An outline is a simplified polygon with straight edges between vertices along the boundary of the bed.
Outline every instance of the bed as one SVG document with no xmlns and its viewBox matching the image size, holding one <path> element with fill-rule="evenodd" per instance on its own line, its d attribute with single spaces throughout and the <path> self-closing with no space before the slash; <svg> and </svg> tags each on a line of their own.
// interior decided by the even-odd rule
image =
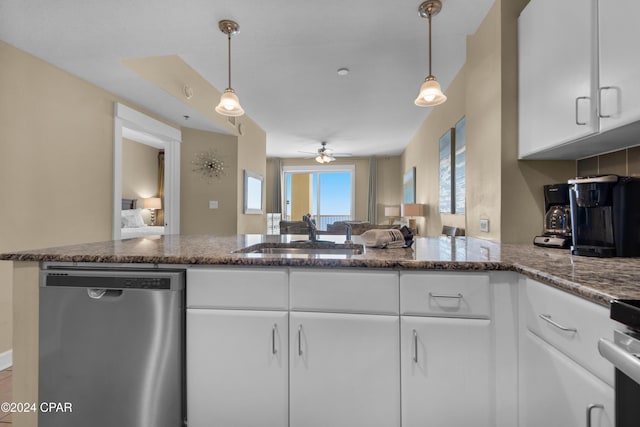
<svg viewBox="0 0 640 427">
<path fill-rule="evenodd" d="M 137 199 L 122 199 L 121 214 L 121 239 L 125 239 L 149 236 L 163 235 L 165 230 L 163 226 L 152 226 L 145 223 L 142 216 L 142 209 L 136 207 Z"/>
</svg>

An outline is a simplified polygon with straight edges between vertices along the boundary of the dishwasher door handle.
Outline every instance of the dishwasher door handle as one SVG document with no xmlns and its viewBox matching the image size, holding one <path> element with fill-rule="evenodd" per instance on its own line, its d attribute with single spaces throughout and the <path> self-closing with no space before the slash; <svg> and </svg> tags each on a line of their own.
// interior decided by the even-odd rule
<svg viewBox="0 0 640 427">
<path fill-rule="evenodd" d="M 123 291 L 121 290 L 113 290 L 102 288 L 87 288 L 87 292 L 88 296 L 92 299 L 100 299 L 104 297 L 118 297 L 122 295 Z"/>
<path fill-rule="evenodd" d="M 601 338 L 598 343 L 598 350 L 603 357 L 611 362 L 614 366 L 636 382 L 640 384 L 640 359 L 635 355 L 629 352 L 624 348 L 605 338 Z"/>
</svg>

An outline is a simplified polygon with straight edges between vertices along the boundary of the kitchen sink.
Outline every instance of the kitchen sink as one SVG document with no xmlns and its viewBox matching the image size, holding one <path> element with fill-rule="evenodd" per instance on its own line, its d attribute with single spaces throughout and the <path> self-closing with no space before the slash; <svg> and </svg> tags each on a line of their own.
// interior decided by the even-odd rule
<svg viewBox="0 0 640 427">
<path fill-rule="evenodd" d="M 359 255 L 364 253 L 364 249 L 363 245 L 350 243 L 342 244 L 330 242 L 316 242 L 305 241 L 301 242 L 279 243 L 262 243 L 253 245 L 234 252 L 239 253 L 264 254 L 279 255 Z"/>
</svg>

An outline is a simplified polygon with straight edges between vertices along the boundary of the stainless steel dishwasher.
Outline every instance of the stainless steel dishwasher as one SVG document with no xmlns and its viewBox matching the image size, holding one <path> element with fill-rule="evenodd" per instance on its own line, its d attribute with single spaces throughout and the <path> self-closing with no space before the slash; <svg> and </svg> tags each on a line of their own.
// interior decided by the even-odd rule
<svg viewBox="0 0 640 427">
<path fill-rule="evenodd" d="M 151 427 L 178 427 L 185 425 L 184 374 L 184 298 L 185 274 L 183 270 L 144 269 L 58 268 L 54 266 L 40 271 L 39 396 L 39 427 L 46 427 Z"/>
</svg>

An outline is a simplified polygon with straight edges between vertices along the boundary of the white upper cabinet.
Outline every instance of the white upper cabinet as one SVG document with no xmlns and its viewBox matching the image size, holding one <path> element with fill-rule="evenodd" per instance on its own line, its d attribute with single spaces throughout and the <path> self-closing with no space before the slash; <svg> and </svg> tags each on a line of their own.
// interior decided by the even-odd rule
<svg viewBox="0 0 640 427">
<path fill-rule="evenodd" d="M 640 73 L 640 57 L 634 53 L 637 49 L 636 42 L 640 37 L 640 28 L 634 20 L 640 12 L 640 2 L 632 0 L 531 0 L 519 17 L 519 157 L 523 159 L 577 159 L 637 145 L 640 129 L 640 80 L 636 78 Z"/>
<path fill-rule="evenodd" d="M 596 10 L 595 0 L 532 0 L 519 17 L 519 155 L 523 159 L 535 153 L 593 134 L 598 131 L 596 104 L 596 30 Z"/>
<path fill-rule="evenodd" d="M 636 21 L 640 13 L 640 2 L 636 0 L 599 0 L 599 45 L 600 67 L 600 122 L 601 130 L 605 131 L 640 120 L 640 57 L 637 44 L 640 37 L 640 27 Z"/>
</svg>

